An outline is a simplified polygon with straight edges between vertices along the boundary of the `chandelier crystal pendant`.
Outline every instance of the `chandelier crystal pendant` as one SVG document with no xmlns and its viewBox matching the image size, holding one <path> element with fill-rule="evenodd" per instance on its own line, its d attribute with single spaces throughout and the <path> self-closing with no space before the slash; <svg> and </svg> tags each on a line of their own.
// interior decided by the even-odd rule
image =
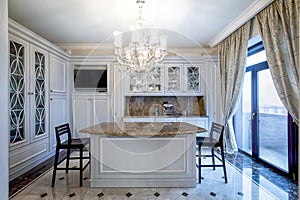
<svg viewBox="0 0 300 200">
<path fill-rule="evenodd" d="M 127 47 L 123 47 L 123 33 L 118 31 L 113 32 L 114 40 L 114 52 L 116 59 L 119 63 L 121 68 L 126 71 L 135 72 L 148 72 L 159 63 L 160 63 L 167 54 L 167 35 L 158 35 L 158 28 L 150 28 L 147 22 L 143 19 L 142 14 L 143 7 L 146 2 L 143 0 L 136 0 L 139 10 L 139 16 L 135 24 L 130 27 L 131 33 L 131 40 Z"/>
</svg>

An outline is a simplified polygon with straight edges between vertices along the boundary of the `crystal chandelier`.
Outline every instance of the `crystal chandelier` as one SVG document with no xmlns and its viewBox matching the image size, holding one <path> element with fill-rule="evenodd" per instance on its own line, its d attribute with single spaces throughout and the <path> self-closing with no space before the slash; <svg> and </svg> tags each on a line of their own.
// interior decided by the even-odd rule
<svg viewBox="0 0 300 200">
<path fill-rule="evenodd" d="M 113 32 L 114 40 L 114 53 L 116 58 L 119 63 L 121 68 L 126 71 L 135 72 L 145 72 L 149 71 L 159 63 L 167 54 L 167 35 L 158 36 L 158 28 L 150 28 L 146 21 L 142 18 L 142 11 L 145 1 L 143 0 L 136 0 L 139 10 L 139 16 L 135 24 L 130 27 L 131 33 L 131 40 L 127 47 L 123 48 L 122 43 L 123 33 L 118 31 Z"/>
</svg>

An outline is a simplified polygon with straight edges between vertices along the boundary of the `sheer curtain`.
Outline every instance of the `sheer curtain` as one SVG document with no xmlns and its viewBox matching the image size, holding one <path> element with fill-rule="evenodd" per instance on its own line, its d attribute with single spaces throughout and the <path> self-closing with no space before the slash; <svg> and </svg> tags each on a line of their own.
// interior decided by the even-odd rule
<svg viewBox="0 0 300 200">
<path fill-rule="evenodd" d="M 274 84 L 281 100 L 298 125 L 299 119 L 299 75 L 298 73 L 299 67 L 299 4 L 300 0 L 276 0 L 266 8 L 258 14 L 256 15 L 255 20 L 258 25 L 259 29 L 265 49 L 271 74 L 273 79 Z"/>
<path fill-rule="evenodd" d="M 222 108 L 223 120 L 228 126 L 227 130 L 224 137 L 225 143 L 225 148 L 226 152 L 231 153 L 238 150 L 237 146 L 232 122 L 232 118 L 235 113 L 237 105 L 238 100 L 241 92 L 241 88 L 245 72 L 245 65 L 247 50 L 247 46 L 249 38 L 250 32 L 250 21 L 244 25 L 223 41 L 218 45 L 218 51 L 220 68 L 221 84 L 221 94 Z"/>
</svg>

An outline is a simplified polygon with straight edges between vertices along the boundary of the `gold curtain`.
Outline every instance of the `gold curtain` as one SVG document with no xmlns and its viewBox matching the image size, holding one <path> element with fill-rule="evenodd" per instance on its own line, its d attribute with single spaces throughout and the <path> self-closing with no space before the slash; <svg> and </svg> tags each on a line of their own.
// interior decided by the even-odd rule
<svg viewBox="0 0 300 200">
<path fill-rule="evenodd" d="M 297 124 L 299 120 L 299 70 L 299 4 L 300 0 L 276 0 L 266 8 L 258 14 L 256 15 L 255 20 L 258 25 L 259 29 L 266 52 L 269 66 L 275 87 L 281 100 Z"/>
<path fill-rule="evenodd" d="M 235 137 L 234 131 L 232 123 L 232 118 L 235 113 L 237 105 L 238 100 L 241 92 L 241 88 L 245 72 L 245 63 L 247 51 L 247 47 L 250 33 L 250 20 L 218 45 L 218 51 L 220 68 L 221 82 L 221 94 L 222 108 L 223 120 L 228 126 L 228 131 L 225 132 L 224 141 L 225 139 L 225 150 L 230 153 L 238 150 L 236 142 Z"/>
</svg>

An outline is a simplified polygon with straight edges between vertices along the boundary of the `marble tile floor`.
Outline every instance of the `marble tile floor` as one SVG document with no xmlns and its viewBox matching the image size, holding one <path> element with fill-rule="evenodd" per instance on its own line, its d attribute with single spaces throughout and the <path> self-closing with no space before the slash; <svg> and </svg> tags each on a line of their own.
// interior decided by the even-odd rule
<svg viewBox="0 0 300 200">
<path fill-rule="evenodd" d="M 50 184 L 52 176 L 52 170 L 49 170 L 33 181 L 27 187 L 11 197 L 12 200 L 51 199 L 253 199 L 257 200 L 262 199 L 284 199 L 280 192 L 272 193 L 259 185 L 255 182 L 246 174 L 231 164 L 227 163 L 228 184 L 224 183 L 222 168 L 218 168 L 214 171 L 209 168 L 203 168 L 203 179 L 201 184 L 197 184 L 197 188 L 90 188 L 88 179 L 89 173 L 88 168 L 84 174 L 84 183 L 83 187 L 79 187 L 78 172 L 74 171 L 70 171 L 68 175 L 63 171 L 58 171 L 55 188 L 51 188 Z M 203 162 L 210 162 L 210 159 L 203 158 Z M 70 165 L 77 165 L 76 161 L 72 161 Z"/>
<path fill-rule="evenodd" d="M 298 184 L 292 181 L 288 178 L 277 173 L 271 168 L 264 164 L 255 160 L 241 152 L 237 152 L 234 154 L 225 154 L 226 160 L 232 164 L 244 174 L 252 179 L 252 180 L 266 188 L 268 190 L 274 193 L 278 192 L 277 196 L 281 199 L 298 200 Z"/>
<path fill-rule="evenodd" d="M 25 173 L 11 181 L 10 180 L 9 187 L 9 195 L 10 197 L 17 193 L 40 176 L 49 170 L 50 170 L 54 163 L 54 159 L 55 158 L 51 157 L 37 166 Z M 61 151 L 59 156 L 60 160 L 66 156 L 66 151 Z"/>
<path fill-rule="evenodd" d="M 52 170 L 49 170 L 18 193 L 10 198 L 14 200 L 41 199 L 258 199 L 289 199 L 289 196 L 285 196 L 280 193 L 278 188 L 273 191 L 269 191 L 255 182 L 248 175 L 229 163 L 227 162 L 228 184 L 224 183 L 222 168 L 219 168 L 215 171 L 209 168 L 203 169 L 203 179 L 201 184 L 197 184 L 197 188 L 90 188 L 88 177 L 90 172 L 86 169 L 84 176 L 84 183 L 83 187 L 79 188 L 78 172 L 74 171 L 70 171 L 68 175 L 63 171 L 58 171 L 55 188 L 51 188 L 50 184 L 52 176 Z M 210 159 L 203 158 L 203 162 L 210 162 Z M 72 165 L 76 165 L 76 161 L 72 161 Z"/>
</svg>

